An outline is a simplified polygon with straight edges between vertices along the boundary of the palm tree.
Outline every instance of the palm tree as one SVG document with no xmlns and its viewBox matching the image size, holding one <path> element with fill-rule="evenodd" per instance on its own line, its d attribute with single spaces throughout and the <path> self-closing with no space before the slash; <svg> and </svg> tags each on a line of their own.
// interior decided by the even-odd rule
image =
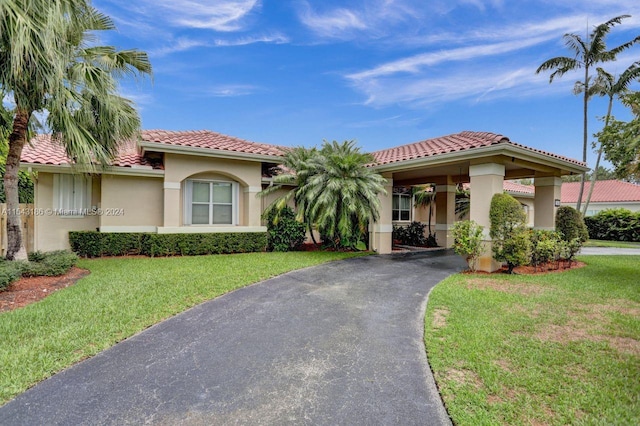
<svg viewBox="0 0 640 426">
<path fill-rule="evenodd" d="M 629 66 L 616 80 L 614 76 L 601 68 L 597 68 L 597 76 L 594 81 L 594 85 L 590 87 L 591 95 L 608 96 L 608 106 L 605 118 L 604 130 L 609 126 L 614 98 L 622 95 L 626 93 L 630 84 L 634 81 L 640 79 L 640 60 Z M 586 214 L 594 188 L 597 175 L 596 171 L 598 170 L 603 151 L 603 144 L 599 145 L 596 162 L 591 179 L 589 191 L 582 212 L 583 216 Z"/>
<path fill-rule="evenodd" d="M 370 154 L 361 152 L 354 141 L 330 142 L 325 141 L 313 160 L 317 171 L 299 191 L 308 203 L 308 214 L 311 222 L 316 224 L 321 234 L 333 244 L 340 247 L 348 247 L 356 245 L 365 234 L 369 223 L 379 219 L 381 206 L 378 195 L 386 192 L 384 185 L 386 181 L 382 176 L 367 166 L 375 161 Z"/>
<path fill-rule="evenodd" d="M 306 224 L 313 238 L 312 228 L 316 227 L 327 243 L 341 247 L 350 247 L 356 245 L 365 233 L 369 222 L 379 219 L 380 202 L 378 198 L 378 193 L 386 193 L 384 187 L 385 179 L 366 165 L 373 162 L 372 155 L 360 152 L 353 141 L 346 141 L 342 143 L 325 141 L 320 149 L 299 147 L 288 150 L 283 157 L 283 166 L 285 173 L 275 176 L 272 185 L 259 193 L 260 196 L 265 196 L 287 188 L 291 188 L 272 203 L 264 213 L 268 214 L 272 209 L 280 210 L 292 200 L 295 204 L 297 212 L 297 220 Z"/>
<path fill-rule="evenodd" d="M 557 77 L 561 76 L 570 71 L 584 68 L 584 78 L 582 82 L 584 90 L 583 103 L 583 162 L 587 163 L 588 125 L 588 108 L 590 77 L 590 70 L 598 63 L 616 60 L 616 55 L 640 41 L 640 36 L 611 50 L 607 50 L 605 39 L 607 35 L 615 25 L 620 24 L 622 20 L 630 17 L 630 15 L 621 15 L 595 27 L 593 31 L 588 35 L 588 40 L 583 40 L 578 34 L 564 34 L 565 45 L 575 53 L 574 57 L 561 56 L 550 59 L 541 64 L 536 71 L 536 75 L 542 71 L 553 70 L 550 76 L 550 84 Z M 585 175 L 583 172 L 577 203 L 577 210 L 580 210 L 584 188 Z"/>
<path fill-rule="evenodd" d="M 113 47 L 91 46 L 95 41 L 93 32 L 115 29 L 112 20 L 99 12 L 86 0 L 3 0 L 0 4 L 0 88 L 13 97 L 15 108 L 8 140 L 9 144 L 4 181 L 7 199 L 7 259 L 27 256 L 22 245 L 18 204 L 18 168 L 23 147 L 27 141 L 29 124 L 36 112 L 48 112 L 46 125 L 53 133 L 53 138 L 65 147 L 67 153 L 76 163 L 92 167 L 94 163 L 107 164 L 117 151 L 121 142 L 136 135 L 140 126 L 140 119 L 132 103 L 117 94 L 116 79 L 129 75 L 151 75 L 151 66 L 146 53 L 135 50 L 116 51 Z"/>
</svg>

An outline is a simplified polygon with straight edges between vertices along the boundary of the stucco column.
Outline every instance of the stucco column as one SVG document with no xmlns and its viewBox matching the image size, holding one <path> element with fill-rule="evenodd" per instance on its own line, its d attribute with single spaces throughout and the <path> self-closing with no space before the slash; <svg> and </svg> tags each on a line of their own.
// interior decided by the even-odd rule
<svg viewBox="0 0 640 426">
<path fill-rule="evenodd" d="M 477 269 L 483 271 L 492 272 L 500 268 L 501 265 L 493 259 L 492 250 L 492 243 L 489 235 L 490 225 L 489 213 L 491 201 L 494 194 L 503 193 L 503 184 L 505 173 L 505 167 L 503 164 L 491 163 L 471 165 L 469 169 L 470 183 L 470 219 L 476 222 L 484 227 L 484 251 L 481 255 L 478 262 Z"/>
<path fill-rule="evenodd" d="M 456 186 L 452 184 L 445 185 L 436 185 L 436 237 L 438 245 L 448 248 L 453 247 L 453 238 L 449 232 L 455 221 L 455 204 Z"/>
<path fill-rule="evenodd" d="M 181 226 L 180 219 L 180 213 L 182 205 L 180 201 L 181 183 L 179 182 L 164 181 L 164 214 L 163 227 L 176 227 Z"/>
<path fill-rule="evenodd" d="M 542 230 L 555 230 L 555 217 L 557 209 L 555 205 L 555 200 L 561 200 L 561 191 L 562 179 L 558 177 L 543 177 L 534 179 L 535 190 L 534 207 L 534 228 Z"/>
<path fill-rule="evenodd" d="M 387 254 L 392 252 L 392 233 L 393 229 L 392 220 L 392 204 L 393 182 L 392 174 L 383 174 L 382 176 L 388 180 L 385 185 L 386 195 L 382 193 L 378 194 L 380 202 L 380 219 L 376 222 L 370 223 L 369 228 L 369 249 L 375 251 L 381 254 Z"/>
<path fill-rule="evenodd" d="M 261 226 L 262 201 L 257 195 L 261 190 L 261 186 L 249 186 L 244 188 L 244 194 L 245 216 L 243 225 L 248 226 Z"/>
</svg>

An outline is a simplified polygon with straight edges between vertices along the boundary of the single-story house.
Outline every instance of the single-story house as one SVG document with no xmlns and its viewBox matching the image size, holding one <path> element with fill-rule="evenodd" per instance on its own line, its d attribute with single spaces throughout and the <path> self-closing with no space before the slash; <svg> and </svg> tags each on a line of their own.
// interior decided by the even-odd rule
<svg viewBox="0 0 640 426">
<path fill-rule="evenodd" d="M 89 173 L 72 166 L 63 149 L 49 135 L 38 135 L 23 151 L 21 167 L 38 172 L 35 185 L 34 249 L 43 251 L 67 248 L 69 230 L 98 230 L 102 232 L 200 233 L 205 232 L 265 232 L 260 215 L 272 199 L 259 198 L 255 195 L 272 182 L 268 171 L 280 163 L 284 147 L 252 142 L 209 131 L 172 131 L 150 130 L 141 132 L 140 140 L 123 143 L 120 153 L 109 167 Z M 370 248 L 380 253 L 391 253 L 393 218 L 403 218 L 404 203 L 392 188 L 430 183 L 436 185 L 436 229 L 439 243 L 450 248 L 452 241 L 448 231 L 455 221 L 455 201 L 456 183 L 471 183 L 471 218 L 486 227 L 488 242 L 489 204 L 494 193 L 502 192 L 505 179 L 534 178 L 535 191 L 532 202 L 536 212 L 533 224 L 536 228 L 554 229 L 555 201 L 560 199 L 561 175 L 582 173 L 588 168 L 581 162 L 518 144 L 499 134 L 467 131 L 373 152 L 375 163 L 371 166 L 387 179 L 387 194 L 380 194 L 382 210 L 379 222 L 370 224 Z M 499 266 L 491 259 L 490 248 L 480 262 L 479 269 L 494 270 Z"/>
<path fill-rule="evenodd" d="M 618 180 L 604 180 L 595 182 L 589 205 L 585 216 L 591 216 L 596 214 L 601 211 L 608 209 L 623 208 L 635 212 L 640 212 L 640 185 Z M 580 182 L 569 182 L 562 185 L 562 191 L 561 204 L 575 207 L 577 200 L 580 186 Z M 583 202 L 585 201 L 589 192 L 591 185 L 590 181 L 585 183 L 583 198 Z"/>
</svg>

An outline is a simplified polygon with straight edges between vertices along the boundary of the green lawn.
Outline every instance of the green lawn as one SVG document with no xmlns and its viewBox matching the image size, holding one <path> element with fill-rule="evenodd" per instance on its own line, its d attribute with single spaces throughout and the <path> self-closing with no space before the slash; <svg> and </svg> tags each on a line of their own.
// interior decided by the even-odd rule
<svg viewBox="0 0 640 426">
<path fill-rule="evenodd" d="M 469 274 L 454 275 L 438 285 L 431 293 L 425 323 L 425 342 L 430 363 L 449 412 L 456 425 L 532 424 L 637 424 L 640 412 L 640 256 L 584 256 L 587 267 L 561 273 L 533 276 L 520 276 Z"/>
<path fill-rule="evenodd" d="M 585 247 L 600 247 L 623 248 L 636 248 L 640 249 L 640 242 L 632 242 L 616 241 L 596 240 L 590 239 L 585 243 Z"/>
<path fill-rule="evenodd" d="M 17 310 L 0 314 L 0 405 L 47 377 L 85 358 L 89 357 L 150 326 L 197 304 L 233 290 L 289 271 L 339 259 L 360 255 L 359 253 L 311 252 L 261 253 L 165 258 L 114 258 L 80 261 L 78 266 L 89 269 L 92 273 L 73 286 L 56 292 L 39 302 Z"/>
</svg>

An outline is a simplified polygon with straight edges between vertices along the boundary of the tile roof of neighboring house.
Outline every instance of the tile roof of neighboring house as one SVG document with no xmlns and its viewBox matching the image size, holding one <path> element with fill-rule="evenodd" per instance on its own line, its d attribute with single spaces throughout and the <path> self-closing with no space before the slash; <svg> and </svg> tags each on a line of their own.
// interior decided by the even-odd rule
<svg viewBox="0 0 640 426">
<path fill-rule="evenodd" d="M 273 145 L 247 141 L 242 139 L 206 130 L 196 131 L 176 131 L 154 130 L 147 130 L 142 132 L 142 141 L 146 142 L 186 147 L 201 148 L 271 156 L 282 156 L 284 148 Z"/>
<path fill-rule="evenodd" d="M 619 202 L 640 202 L 640 185 L 616 180 L 607 180 L 603 181 L 596 181 L 590 202 L 594 203 Z M 580 186 L 580 182 L 572 182 L 568 183 L 563 183 L 562 187 L 561 198 L 561 203 L 576 203 Z M 586 182 L 583 197 L 583 202 L 586 198 L 590 187 L 590 182 Z"/>
<path fill-rule="evenodd" d="M 535 194 L 535 187 L 532 185 L 525 185 L 521 184 L 511 181 L 503 181 L 503 187 L 505 191 L 514 193 L 531 194 L 531 195 Z"/>
<path fill-rule="evenodd" d="M 273 156 L 283 155 L 283 148 L 273 145 L 255 143 L 209 131 L 171 131 L 150 130 L 141 132 L 141 141 L 150 143 L 236 152 L 242 153 Z M 71 164 L 62 145 L 58 143 L 49 135 L 44 134 L 36 136 L 23 150 L 21 161 L 27 163 L 51 165 L 60 165 Z M 131 140 L 123 143 L 119 153 L 112 163 L 113 166 L 128 167 L 148 166 L 154 168 L 162 168 L 162 166 L 142 155 L 140 150 L 135 141 Z"/>
<path fill-rule="evenodd" d="M 505 136 L 488 132 L 482 132 L 464 131 L 460 133 L 421 141 L 409 144 L 378 151 L 372 153 L 377 164 L 380 165 L 448 153 L 501 144 L 508 144 L 553 157 L 579 165 L 583 165 L 583 163 L 572 159 L 547 152 L 531 148 L 512 142 Z"/>
</svg>

